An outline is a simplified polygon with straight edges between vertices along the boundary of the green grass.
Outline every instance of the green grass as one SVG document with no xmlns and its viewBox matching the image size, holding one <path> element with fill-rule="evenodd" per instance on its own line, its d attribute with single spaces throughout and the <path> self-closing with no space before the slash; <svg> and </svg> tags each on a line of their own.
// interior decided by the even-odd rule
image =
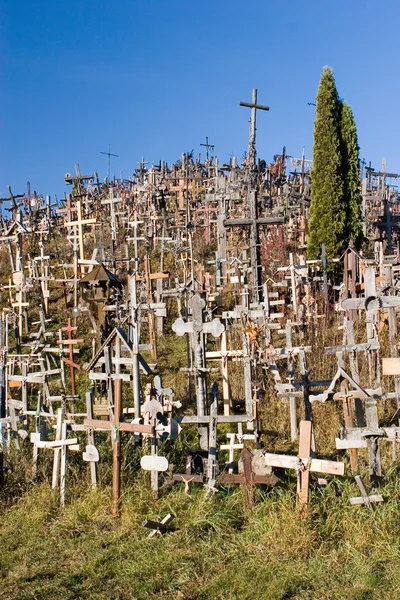
<svg viewBox="0 0 400 600">
<path fill-rule="evenodd" d="M 192 496 L 186 496 L 181 485 L 172 487 L 156 502 L 143 484 L 124 488 L 121 515 L 117 521 L 110 517 L 110 488 L 91 491 L 81 486 L 69 490 L 70 503 L 61 510 L 52 492 L 46 484 L 35 486 L 11 506 L 2 509 L 0 535 L 0 599 L 82 599 L 87 600 L 164 598 L 242 600 L 253 598 L 280 599 L 342 599 L 361 600 L 398 598 L 400 593 L 400 485 L 394 472 L 382 490 L 385 500 L 372 514 L 364 507 L 350 507 L 349 498 L 358 492 L 350 480 L 332 480 L 326 488 L 317 488 L 314 480 L 308 517 L 297 516 L 295 504 L 295 480 L 291 479 L 272 490 L 257 489 L 255 506 L 250 509 L 245 506 L 243 489 L 237 488 L 223 489 L 208 501 L 202 488 L 194 486 Z M 147 539 L 148 531 L 140 525 L 145 518 L 160 519 L 170 511 L 176 516 L 171 533 L 152 539 Z"/>
</svg>

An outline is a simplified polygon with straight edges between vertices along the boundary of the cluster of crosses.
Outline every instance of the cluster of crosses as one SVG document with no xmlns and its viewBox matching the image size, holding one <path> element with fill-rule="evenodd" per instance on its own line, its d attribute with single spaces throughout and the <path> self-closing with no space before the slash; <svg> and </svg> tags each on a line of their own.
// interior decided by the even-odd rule
<svg viewBox="0 0 400 600">
<path fill-rule="evenodd" d="M 171 168 L 164 162 L 148 167 L 143 158 L 130 180 L 99 180 L 97 174 L 82 175 L 78 164 L 64 179 L 73 191 L 60 203 L 29 192 L 0 199 L 0 204 L 9 203 L 0 224 L 1 295 L 0 340 L 0 479 L 7 471 L 7 448 L 33 444 L 33 477 L 37 473 L 40 451 L 53 451 L 52 483 L 65 503 L 68 451 L 79 452 L 88 464 L 92 486 L 97 486 L 98 436 L 108 432 L 113 452 L 113 514 L 119 514 L 121 458 L 128 435 L 142 449 L 141 468 L 150 472 L 151 488 L 156 496 L 161 482 L 166 476 L 184 484 L 186 493 L 198 482 L 210 496 L 222 485 L 243 484 L 249 504 L 254 500 L 254 485 L 274 485 L 279 481 L 274 469 L 293 469 L 297 473 L 299 506 L 307 506 L 310 474 L 344 475 L 345 462 L 318 458 L 313 427 L 314 403 L 342 402 L 343 424 L 336 441 L 337 450 L 349 454 L 350 467 L 363 495 L 353 501 L 370 505 L 379 495 L 369 496 L 359 473 L 358 451 L 368 449 L 370 479 L 376 482 L 382 477 L 380 446 L 385 439 L 393 444 L 393 457 L 399 435 L 400 383 L 396 312 L 400 304 L 399 251 L 393 252 L 397 242 L 397 196 L 390 182 L 397 175 L 367 168 L 363 186 L 364 231 L 375 241 L 374 258 L 367 259 L 350 248 L 340 257 L 327 257 L 323 246 L 320 260 L 305 260 L 310 192 L 309 161 L 287 156 L 285 148 L 269 165 L 256 157 L 256 114 L 269 108 L 257 103 L 257 91 L 253 89 L 252 102 L 240 104 L 251 109 L 249 148 L 242 166 L 234 159 L 221 166 L 206 138 L 206 159 L 185 153 Z M 163 387 L 158 361 L 160 340 L 185 339 L 187 363 L 179 367 L 187 378 L 187 393 L 178 397 L 171 387 Z M 288 407 L 287 430 L 298 453 L 283 455 L 267 451 L 262 407 L 274 400 Z M 189 452 L 183 472 L 174 471 L 160 451 L 164 440 L 174 441 L 185 426 L 198 427 L 198 445 Z M 317 334 L 334 310 L 342 344 L 323 347 Z M 328 358 L 325 379 L 310 378 L 318 348 Z M 391 422 L 382 427 L 378 417 L 379 402 L 391 402 L 395 408 Z M 332 282 L 333 263 L 342 263 L 344 280 Z M 239 377 L 242 397 L 232 393 L 232 373 Z M 389 356 L 381 357 L 381 341 L 387 335 Z M 221 444 L 221 425 L 230 430 Z"/>
</svg>

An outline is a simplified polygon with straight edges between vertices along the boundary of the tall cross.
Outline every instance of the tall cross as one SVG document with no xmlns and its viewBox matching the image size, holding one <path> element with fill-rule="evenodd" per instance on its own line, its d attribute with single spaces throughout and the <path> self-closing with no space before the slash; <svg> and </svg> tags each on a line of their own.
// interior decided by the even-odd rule
<svg viewBox="0 0 400 600">
<path fill-rule="evenodd" d="M 94 175 L 81 175 L 80 168 L 79 164 L 75 164 L 75 176 L 71 175 L 72 174 L 67 173 L 64 178 L 66 184 L 70 184 L 69 185 L 77 183 L 80 185 L 82 182 L 87 181 L 94 179 Z"/>
<path fill-rule="evenodd" d="M 13 213 L 19 208 L 20 204 L 17 204 L 15 200 L 19 198 L 23 198 L 25 194 L 19 194 L 15 195 L 12 193 L 11 186 L 8 186 L 9 196 L 9 197 L 0 198 L 0 203 L 1 207 L 4 202 L 10 202 L 10 208 L 5 210 L 7 210 Z"/>
<path fill-rule="evenodd" d="M 268 111 L 271 109 L 267 106 L 257 104 L 257 89 L 252 89 L 252 102 L 250 103 L 240 102 L 239 105 L 246 107 L 251 108 L 250 127 L 249 147 L 248 152 L 248 160 L 250 165 L 253 166 L 255 165 L 256 155 L 256 109 L 261 110 Z"/>
<path fill-rule="evenodd" d="M 111 156 L 116 157 L 118 157 L 119 156 L 110 152 L 110 143 L 108 146 L 108 152 L 100 152 L 100 153 L 108 156 L 108 180 L 110 180 L 110 172 L 111 160 Z"/>
<path fill-rule="evenodd" d="M 208 161 L 209 155 L 209 150 L 211 150 L 211 152 L 214 152 L 214 145 L 210 144 L 209 145 L 208 139 L 209 139 L 207 135 L 206 138 L 206 142 L 205 144 L 201 143 L 200 142 L 200 146 L 204 146 L 206 149 L 206 157 Z"/>
</svg>

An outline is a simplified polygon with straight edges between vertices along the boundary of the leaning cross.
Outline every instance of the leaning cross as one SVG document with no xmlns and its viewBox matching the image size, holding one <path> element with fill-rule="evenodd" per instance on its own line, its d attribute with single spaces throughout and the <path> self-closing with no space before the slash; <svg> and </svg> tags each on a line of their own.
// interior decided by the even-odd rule
<svg viewBox="0 0 400 600">
<path fill-rule="evenodd" d="M 361 476 L 355 475 L 355 480 L 359 488 L 361 493 L 361 497 L 354 497 L 350 498 L 350 502 L 352 505 L 361 504 L 366 504 L 371 511 L 373 511 L 372 503 L 377 502 L 383 502 L 383 498 L 381 494 L 376 494 L 368 495 L 366 488 Z"/>
</svg>

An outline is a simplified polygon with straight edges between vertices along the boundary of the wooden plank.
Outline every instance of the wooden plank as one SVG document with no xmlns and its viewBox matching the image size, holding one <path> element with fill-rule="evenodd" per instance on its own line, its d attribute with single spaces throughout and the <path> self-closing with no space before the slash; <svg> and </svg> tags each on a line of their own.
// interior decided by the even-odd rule
<svg viewBox="0 0 400 600">
<path fill-rule="evenodd" d="M 119 426 L 120 431 L 125 431 L 137 433 L 152 433 L 153 429 L 151 425 L 140 424 L 134 423 L 120 423 Z M 108 421 L 104 421 L 95 419 L 84 419 L 84 425 L 89 428 L 104 430 L 114 430 L 113 424 Z"/>
<path fill-rule="evenodd" d="M 392 358 L 382 358 L 382 361 L 383 375 L 400 375 L 400 358 L 396 357 Z"/>
<path fill-rule="evenodd" d="M 310 458 L 312 435 L 312 425 L 311 421 L 301 421 L 299 431 L 299 457 L 302 462 L 310 463 Z M 308 466 L 303 470 L 298 470 L 298 497 L 300 506 L 308 504 L 309 482 L 310 472 Z"/>
<path fill-rule="evenodd" d="M 317 472 L 335 475 L 344 475 L 344 463 L 340 462 L 318 459 L 313 458 L 310 462 L 310 466 L 309 470 L 312 472 Z M 283 468 L 296 469 L 298 465 L 298 458 L 295 456 L 272 454 L 274 453 L 264 453 L 265 465 L 274 467 Z"/>
<path fill-rule="evenodd" d="M 367 497 L 369 498 L 359 497 L 354 497 L 350 498 L 350 502 L 352 505 L 367 504 L 370 502 L 383 502 L 384 500 L 382 496 L 383 495 L 377 494 L 375 495 L 371 495 Z"/>
</svg>

